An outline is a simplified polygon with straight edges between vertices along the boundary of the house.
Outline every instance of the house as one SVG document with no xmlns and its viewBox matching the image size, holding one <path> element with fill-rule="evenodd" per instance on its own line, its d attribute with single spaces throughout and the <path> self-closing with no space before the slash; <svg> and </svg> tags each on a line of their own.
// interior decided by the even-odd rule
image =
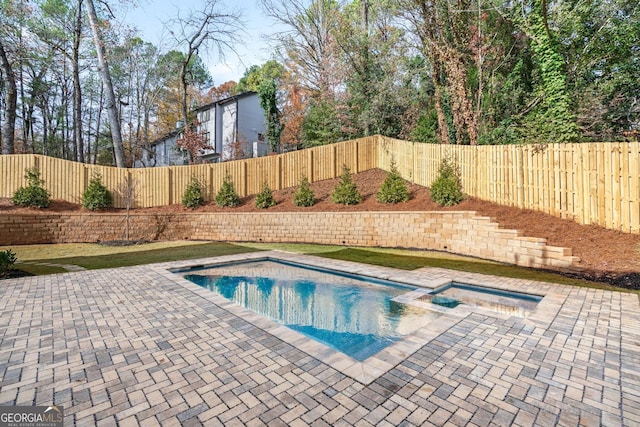
<svg viewBox="0 0 640 427">
<path fill-rule="evenodd" d="M 256 92 L 247 92 L 217 101 L 195 109 L 197 129 L 205 138 L 207 144 L 211 149 L 203 150 L 200 155 L 201 160 L 209 163 L 236 159 L 265 156 L 268 152 L 266 137 L 266 124 L 264 112 L 260 105 L 258 96 Z M 182 123 L 176 130 L 153 141 L 149 152 L 143 161 L 137 163 L 149 166 L 161 166 L 182 165 L 188 163 L 188 154 L 176 146 L 177 142 L 181 135 Z"/>
<path fill-rule="evenodd" d="M 182 132 L 181 122 L 179 128 L 151 142 L 150 151 L 144 153 L 142 160 L 136 161 L 135 166 L 140 167 L 169 166 L 188 164 L 188 156 L 187 152 L 176 147 L 177 141 Z"/>
<path fill-rule="evenodd" d="M 263 156 L 267 154 L 266 129 L 265 115 L 256 92 L 247 92 L 200 107 L 196 109 L 198 129 L 205 137 L 212 149 L 204 151 L 201 157 L 206 161 L 215 161 L 219 158 L 225 160 Z"/>
</svg>

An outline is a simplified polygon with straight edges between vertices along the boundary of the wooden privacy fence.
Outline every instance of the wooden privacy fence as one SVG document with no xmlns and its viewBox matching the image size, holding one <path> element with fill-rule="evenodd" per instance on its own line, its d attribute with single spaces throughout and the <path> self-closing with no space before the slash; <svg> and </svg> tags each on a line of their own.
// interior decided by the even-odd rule
<svg viewBox="0 0 640 427">
<path fill-rule="evenodd" d="M 388 170 L 393 159 L 403 178 L 427 187 L 436 179 L 440 162 L 444 157 L 455 159 L 459 165 L 464 191 L 471 196 L 503 205 L 540 211 L 559 217 L 574 220 L 579 223 L 599 225 L 607 228 L 636 234 L 640 233 L 640 142 L 509 145 L 489 146 L 461 146 L 413 143 L 385 138 L 380 138 L 378 145 L 379 156 L 378 167 Z"/>
<path fill-rule="evenodd" d="M 459 165 L 464 191 L 469 195 L 504 205 L 537 210 L 584 224 L 593 224 L 630 233 L 640 234 L 640 142 L 488 146 L 458 146 L 415 143 L 376 136 L 272 156 L 215 164 L 134 169 L 128 169 L 82 164 L 36 155 L 0 155 L 0 197 L 11 197 L 17 188 L 26 184 L 24 173 L 27 167 L 37 166 L 53 198 L 80 203 L 82 195 L 94 173 L 101 173 L 103 184 L 113 192 L 115 207 L 123 207 L 122 188 L 129 178 L 134 183 L 136 191 L 134 207 L 146 207 L 180 203 L 184 191 L 192 176 L 198 178 L 205 187 L 208 199 L 213 199 L 225 176 L 230 175 L 240 196 L 257 194 L 265 181 L 275 190 L 299 185 L 301 178 L 306 175 L 311 182 L 338 177 L 345 163 L 354 173 L 378 167 L 389 171 L 392 160 L 404 179 L 429 187 L 436 177 L 441 160 L 445 157 L 455 159 Z"/>
<path fill-rule="evenodd" d="M 377 167 L 377 137 L 365 138 L 272 156 L 213 164 L 127 169 L 78 163 L 39 155 L 0 155 L 0 197 L 11 197 L 18 188 L 28 184 L 24 177 L 26 168 L 37 167 L 48 191 L 53 199 L 59 199 L 81 204 L 83 194 L 94 174 L 100 174 L 102 182 L 113 194 L 115 207 L 125 207 L 123 192 L 127 182 L 133 183 L 135 199 L 132 207 L 150 207 L 180 203 L 185 190 L 192 177 L 196 177 L 204 186 L 207 200 L 213 200 L 226 175 L 230 176 L 240 197 L 258 193 L 265 181 L 274 190 L 297 186 L 304 175 L 312 182 L 341 176 L 343 163 L 347 165 L 353 173 Z"/>
</svg>

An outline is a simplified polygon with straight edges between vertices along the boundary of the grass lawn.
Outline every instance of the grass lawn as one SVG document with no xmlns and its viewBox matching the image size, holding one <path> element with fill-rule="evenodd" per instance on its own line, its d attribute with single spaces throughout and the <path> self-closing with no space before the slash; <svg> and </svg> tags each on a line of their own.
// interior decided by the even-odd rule
<svg viewBox="0 0 640 427">
<path fill-rule="evenodd" d="M 20 246 L 12 248 L 18 258 L 18 262 L 27 260 L 26 264 L 19 263 L 15 267 L 33 274 L 50 274 L 59 272 L 55 266 L 51 272 L 46 272 L 46 266 L 32 263 L 60 264 L 67 264 L 76 265 L 89 270 L 139 265 L 179 260 L 195 259 L 250 252 L 259 250 L 232 244 L 184 241 L 186 242 L 164 242 L 130 246 L 106 246 L 95 244 L 82 244 L 38 245 Z"/>
<path fill-rule="evenodd" d="M 235 244 L 216 242 L 179 241 L 181 242 L 156 242 L 147 244 L 130 246 L 106 246 L 95 244 L 65 244 L 16 246 L 10 248 L 16 253 L 18 260 L 17 268 L 35 275 L 60 273 L 65 270 L 57 266 L 43 266 L 39 263 L 76 265 L 89 269 L 97 269 L 129 266 L 171 261 L 203 258 L 273 249 L 314 255 L 322 257 L 365 263 L 407 270 L 412 270 L 424 267 L 436 267 L 506 277 L 520 278 L 569 285 L 622 291 L 608 285 L 570 278 L 558 274 L 435 251 L 417 251 L 394 249 L 362 248 L 346 248 L 342 246 L 330 246 L 306 244 L 281 244 L 249 243 Z M 0 250 L 10 249 L 1 246 Z M 19 261 L 29 262 L 24 264 Z"/>
<path fill-rule="evenodd" d="M 263 250 L 277 249 L 316 255 L 322 257 L 365 263 L 400 269 L 409 270 L 425 267 L 435 267 L 497 276 L 524 279 L 590 288 L 636 293 L 640 296 L 640 291 L 627 290 L 615 287 L 608 284 L 567 277 L 556 273 L 511 265 L 475 258 L 435 251 L 410 250 L 378 248 L 347 248 L 340 246 L 332 246 L 293 244 L 274 244 L 254 243 L 245 245 Z"/>
</svg>

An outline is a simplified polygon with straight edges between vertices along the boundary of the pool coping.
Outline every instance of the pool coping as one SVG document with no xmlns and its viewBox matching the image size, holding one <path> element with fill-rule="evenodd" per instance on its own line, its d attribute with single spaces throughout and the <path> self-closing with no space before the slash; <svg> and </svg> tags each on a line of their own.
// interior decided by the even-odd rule
<svg viewBox="0 0 640 427">
<path fill-rule="evenodd" d="M 362 275 L 411 285 L 431 291 L 454 282 L 463 282 L 471 285 L 538 295 L 543 297 L 534 310 L 523 321 L 530 322 L 532 327 L 549 325 L 558 313 L 566 297 L 546 287 L 540 289 L 541 282 L 519 279 L 510 279 L 499 282 L 500 277 L 435 268 L 422 268 L 410 271 L 282 251 L 273 250 L 159 264 L 154 264 L 152 268 L 172 282 L 194 293 L 208 301 L 276 337 L 337 370 L 364 385 L 368 385 L 401 363 L 408 357 L 471 314 L 478 313 L 507 320 L 511 316 L 482 308 L 464 305 L 449 309 L 434 307 L 430 309 L 440 312 L 441 316 L 361 362 L 274 321 L 270 320 L 189 281 L 181 276 L 178 270 L 196 267 L 205 267 L 232 262 L 259 260 L 281 260 L 344 273 Z"/>
</svg>

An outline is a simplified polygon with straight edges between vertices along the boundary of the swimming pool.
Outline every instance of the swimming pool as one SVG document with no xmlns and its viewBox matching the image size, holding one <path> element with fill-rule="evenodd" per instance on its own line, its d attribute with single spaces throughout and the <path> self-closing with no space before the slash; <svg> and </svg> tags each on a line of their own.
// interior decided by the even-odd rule
<svg viewBox="0 0 640 427">
<path fill-rule="evenodd" d="M 398 297 L 416 291 L 416 287 L 396 282 L 325 270 L 321 268 L 278 260 L 265 259 L 230 263 L 212 267 L 202 267 L 181 272 L 186 279 L 246 308 L 314 339 L 359 361 L 363 361 L 442 315 L 437 311 L 424 309 L 397 301 Z"/>
</svg>

